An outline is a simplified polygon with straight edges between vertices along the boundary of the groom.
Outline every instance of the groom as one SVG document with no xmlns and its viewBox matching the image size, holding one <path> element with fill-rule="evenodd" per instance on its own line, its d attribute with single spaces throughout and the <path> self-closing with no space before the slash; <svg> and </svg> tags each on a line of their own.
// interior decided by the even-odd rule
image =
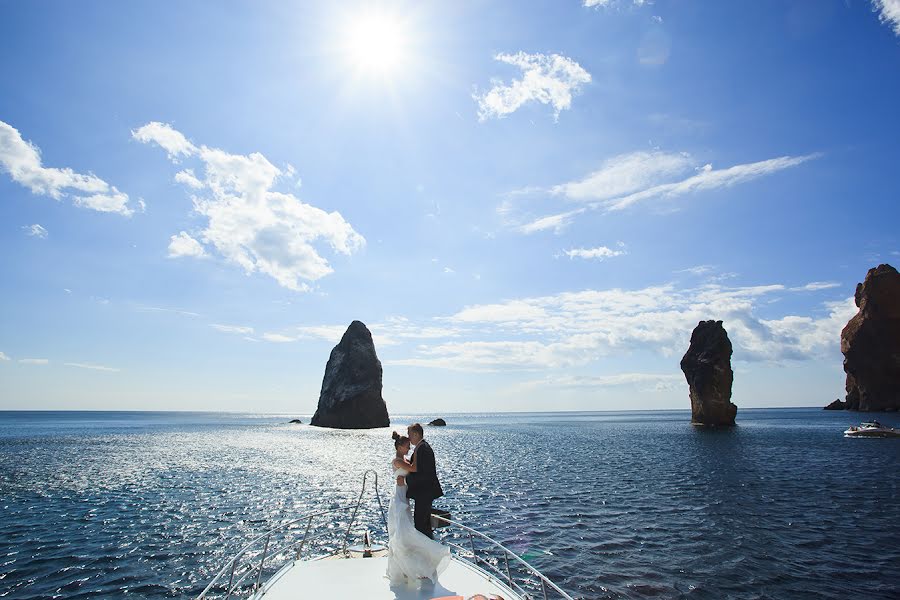
<svg viewBox="0 0 900 600">
<path fill-rule="evenodd" d="M 423 438 L 423 429 L 421 424 L 416 423 L 408 427 L 408 437 L 415 448 L 411 460 L 416 466 L 416 471 L 406 476 L 407 490 L 407 498 L 415 500 L 414 511 L 414 521 L 416 529 L 433 540 L 433 535 L 431 523 L 431 513 L 433 500 L 444 495 L 437 477 L 434 453 L 429 444 Z"/>
</svg>

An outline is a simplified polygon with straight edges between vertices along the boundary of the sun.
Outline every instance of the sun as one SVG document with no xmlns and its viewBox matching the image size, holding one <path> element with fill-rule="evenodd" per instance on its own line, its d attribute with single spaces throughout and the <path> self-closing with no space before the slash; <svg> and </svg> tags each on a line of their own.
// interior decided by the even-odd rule
<svg viewBox="0 0 900 600">
<path fill-rule="evenodd" d="M 351 66 L 361 73 L 385 76 L 398 70 L 408 58 L 409 44 L 409 34 L 403 21 L 392 15 L 385 13 L 371 13 L 355 16 L 350 20 L 344 33 L 342 49 Z"/>
</svg>

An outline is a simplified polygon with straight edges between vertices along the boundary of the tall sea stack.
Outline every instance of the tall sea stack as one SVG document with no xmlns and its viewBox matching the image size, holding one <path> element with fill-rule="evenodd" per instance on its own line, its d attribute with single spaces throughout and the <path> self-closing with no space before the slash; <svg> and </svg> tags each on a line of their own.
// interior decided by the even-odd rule
<svg viewBox="0 0 900 600">
<path fill-rule="evenodd" d="M 363 429 L 389 426 L 390 422 L 385 402 L 382 396 L 382 365 L 377 357 L 371 333 L 361 321 L 353 321 L 344 334 L 340 342 L 333 348 L 326 366 L 317 409 L 311 421 L 312 425 L 316 426 L 345 429 Z"/>
<path fill-rule="evenodd" d="M 680 365 L 689 386 L 692 412 L 692 423 L 705 425 L 726 426 L 734 425 L 737 406 L 730 402 L 732 390 L 733 374 L 730 363 L 732 352 L 732 346 L 721 321 L 700 321 L 692 333 L 689 348 L 682 359 Z"/>
<path fill-rule="evenodd" d="M 855 293 L 855 302 L 859 310 L 843 329 L 841 335 L 841 350 L 844 355 L 843 365 L 846 376 L 846 408 L 861 411 L 900 411 L 900 274 L 892 265 L 882 264 L 869 270 L 863 283 L 858 284 Z"/>
</svg>

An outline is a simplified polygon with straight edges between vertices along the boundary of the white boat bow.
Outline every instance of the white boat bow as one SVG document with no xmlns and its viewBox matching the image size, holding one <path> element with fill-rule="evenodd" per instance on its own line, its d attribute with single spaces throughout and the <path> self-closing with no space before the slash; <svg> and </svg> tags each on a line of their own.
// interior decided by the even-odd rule
<svg viewBox="0 0 900 600">
<path fill-rule="evenodd" d="M 434 525 L 446 531 L 440 541 L 451 548 L 451 562 L 435 583 L 428 581 L 417 587 L 391 585 L 385 574 L 388 560 L 386 546 L 373 543 L 367 530 L 361 534 L 362 545 L 348 545 L 371 474 L 374 480 L 374 488 L 382 523 L 386 531 L 386 517 L 378 490 L 378 473 L 367 470 L 363 476 L 362 488 L 355 504 L 312 513 L 279 525 L 253 539 L 222 567 L 197 599 L 240 597 L 255 600 L 275 600 L 305 598 L 365 598 L 369 600 L 449 600 L 454 599 L 515 600 L 554 599 L 573 600 L 571 596 L 522 558 L 492 538 L 445 516 L 432 515 Z M 351 514 L 346 527 L 335 525 L 346 514 Z"/>
</svg>

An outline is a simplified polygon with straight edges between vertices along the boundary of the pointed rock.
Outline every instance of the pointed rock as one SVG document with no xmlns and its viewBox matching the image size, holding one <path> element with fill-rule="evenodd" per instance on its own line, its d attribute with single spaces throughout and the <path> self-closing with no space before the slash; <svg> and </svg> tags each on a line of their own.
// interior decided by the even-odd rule
<svg viewBox="0 0 900 600">
<path fill-rule="evenodd" d="M 857 285 L 855 299 L 859 311 L 848 323 L 841 332 L 841 350 L 844 355 L 844 370 L 846 374 L 846 404 L 848 409 L 863 411 L 900 411 L 900 273 L 891 265 L 883 264 L 868 271 L 864 282 Z"/>
<path fill-rule="evenodd" d="M 689 386 L 692 412 L 692 423 L 710 425 L 734 425 L 737 407 L 730 402 L 733 382 L 733 373 L 730 363 L 732 352 L 732 346 L 721 321 L 700 321 L 692 333 L 689 349 L 681 360 L 680 365 Z"/>
<path fill-rule="evenodd" d="M 361 321 L 353 321 L 331 353 L 325 371 L 317 409 L 311 421 L 312 425 L 316 426 L 345 429 L 362 429 L 388 426 L 390 422 L 385 402 L 382 396 L 382 365 L 377 357 L 371 333 Z"/>
</svg>

